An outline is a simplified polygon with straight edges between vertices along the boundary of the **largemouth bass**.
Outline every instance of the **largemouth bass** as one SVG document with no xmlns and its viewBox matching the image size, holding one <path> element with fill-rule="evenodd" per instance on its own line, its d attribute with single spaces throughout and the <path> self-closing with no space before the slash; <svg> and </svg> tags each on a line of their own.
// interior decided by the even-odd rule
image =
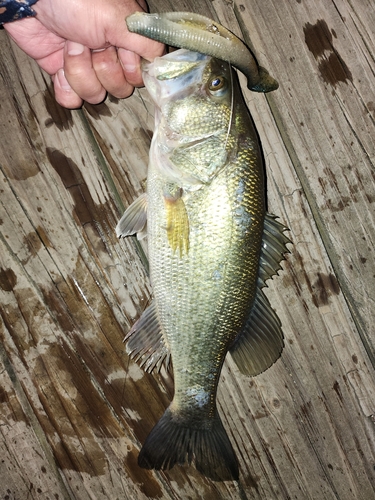
<svg viewBox="0 0 375 500">
<path fill-rule="evenodd" d="M 117 235 L 124 236 L 143 231 L 147 220 L 147 243 L 154 300 L 126 336 L 128 352 L 149 372 L 172 359 L 175 390 L 171 404 L 149 435 L 140 453 L 138 463 L 145 468 L 168 469 L 177 464 L 194 462 L 198 470 L 214 480 L 233 480 L 239 477 L 238 462 L 217 410 L 216 396 L 220 373 L 228 350 L 241 372 L 253 376 L 267 369 L 279 357 L 283 347 L 283 336 L 279 319 L 262 291 L 265 281 L 278 271 L 289 240 L 284 234 L 284 227 L 265 211 L 264 170 L 261 150 L 254 125 L 242 97 L 236 75 L 229 63 L 200 53 L 182 49 L 143 64 L 144 82 L 155 104 L 155 130 L 151 145 L 146 194 L 142 196 L 129 207 L 117 226 Z"/>
</svg>

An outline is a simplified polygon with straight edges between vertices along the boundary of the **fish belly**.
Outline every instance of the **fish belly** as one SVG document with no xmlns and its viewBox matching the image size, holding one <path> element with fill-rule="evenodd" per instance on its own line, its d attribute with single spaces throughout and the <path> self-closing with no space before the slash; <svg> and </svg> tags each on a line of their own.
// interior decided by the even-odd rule
<svg viewBox="0 0 375 500">
<path fill-rule="evenodd" d="M 215 411 L 215 394 L 221 367 L 228 349 L 244 325 L 255 297 L 264 217 L 264 202 L 259 185 L 262 181 L 259 173 L 249 170 L 247 163 L 228 165 L 211 183 L 195 191 L 182 193 L 189 220 L 189 249 L 182 255 L 172 249 L 167 238 L 163 190 L 167 181 L 150 165 L 148 184 L 149 207 L 148 226 L 148 239 L 151 277 L 154 295 L 161 325 L 172 357 L 175 385 L 174 408 L 179 411 L 198 412 L 213 415 Z"/>
</svg>

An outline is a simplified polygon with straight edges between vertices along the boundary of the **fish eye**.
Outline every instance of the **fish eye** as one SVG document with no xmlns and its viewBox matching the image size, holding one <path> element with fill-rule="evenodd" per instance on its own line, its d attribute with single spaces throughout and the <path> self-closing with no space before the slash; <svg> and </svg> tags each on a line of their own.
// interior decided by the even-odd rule
<svg viewBox="0 0 375 500">
<path fill-rule="evenodd" d="M 224 77 L 220 76 L 215 76 L 209 83 L 208 88 L 211 93 L 217 93 L 215 92 L 224 89 L 226 86 L 226 81 Z"/>
</svg>

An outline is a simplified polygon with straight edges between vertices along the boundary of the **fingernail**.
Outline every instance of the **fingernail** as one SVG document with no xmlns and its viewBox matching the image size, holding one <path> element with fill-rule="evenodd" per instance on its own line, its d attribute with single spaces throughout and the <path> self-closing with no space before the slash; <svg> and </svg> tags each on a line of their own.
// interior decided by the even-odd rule
<svg viewBox="0 0 375 500">
<path fill-rule="evenodd" d="M 133 73 L 137 71 L 139 64 L 139 60 L 135 54 L 130 51 L 127 50 L 119 47 L 118 51 L 118 55 L 121 62 L 121 64 L 123 68 L 126 72 Z"/>
<path fill-rule="evenodd" d="M 123 67 L 125 71 L 130 73 L 135 72 L 137 67 L 135 65 L 127 64 L 123 64 Z"/>
<path fill-rule="evenodd" d="M 83 53 L 84 49 L 84 45 L 81 44 L 76 42 L 70 41 L 69 40 L 66 42 L 67 46 L 67 53 L 72 56 L 79 55 Z"/>
<path fill-rule="evenodd" d="M 58 79 L 60 87 L 64 90 L 66 91 L 71 90 L 71 87 L 68 82 L 65 76 L 64 70 L 60 68 L 56 74 L 56 75 Z"/>
</svg>

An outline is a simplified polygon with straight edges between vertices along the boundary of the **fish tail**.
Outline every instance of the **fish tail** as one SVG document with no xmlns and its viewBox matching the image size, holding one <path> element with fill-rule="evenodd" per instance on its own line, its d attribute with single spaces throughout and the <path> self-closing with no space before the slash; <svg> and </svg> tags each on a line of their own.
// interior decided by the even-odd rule
<svg viewBox="0 0 375 500">
<path fill-rule="evenodd" d="M 143 468 L 161 470 L 171 469 L 175 464 L 194 463 L 198 471 L 215 481 L 238 480 L 239 474 L 237 459 L 229 439 L 218 414 L 205 426 L 197 427 L 192 425 L 191 420 L 185 419 L 180 414 L 176 415 L 169 407 L 150 433 L 140 452 L 138 459 L 139 466 Z"/>
</svg>

